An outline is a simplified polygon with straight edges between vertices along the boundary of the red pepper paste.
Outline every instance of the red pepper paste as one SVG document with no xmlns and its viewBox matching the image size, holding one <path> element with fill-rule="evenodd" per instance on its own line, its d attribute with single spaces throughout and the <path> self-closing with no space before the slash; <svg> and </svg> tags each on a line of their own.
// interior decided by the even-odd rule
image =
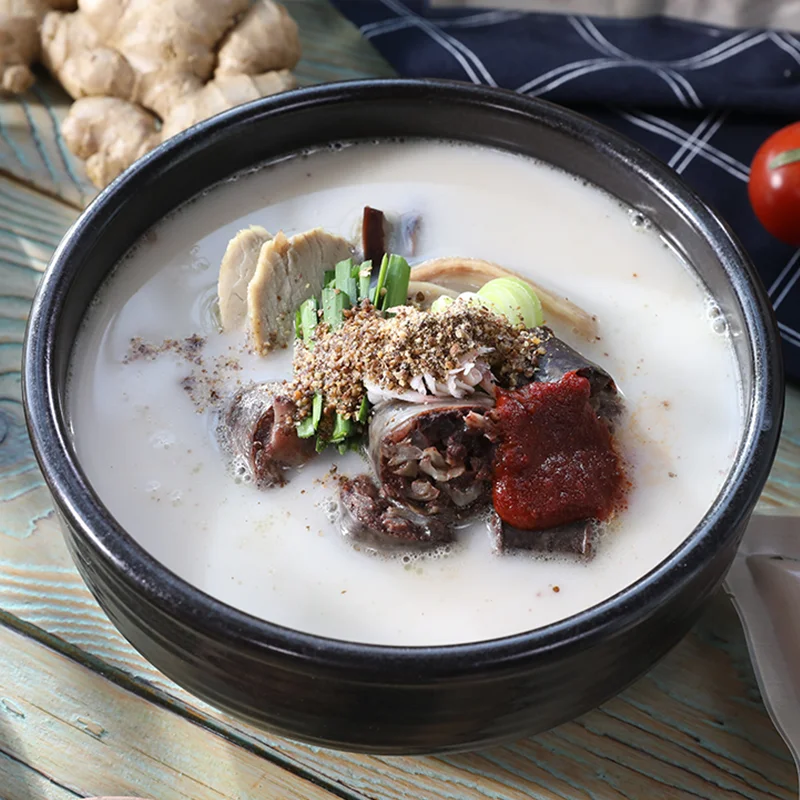
<svg viewBox="0 0 800 800">
<path fill-rule="evenodd" d="M 495 509 L 505 523 L 524 530 L 543 530 L 585 519 L 606 520 L 619 503 L 628 484 L 608 427 L 597 415 L 590 404 L 590 382 L 575 372 L 569 372 L 558 382 L 533 382 L 517 390 L 498 389 L 495 416 L 499 441 L 494 460 L 493 500 Z"/>
</svg>

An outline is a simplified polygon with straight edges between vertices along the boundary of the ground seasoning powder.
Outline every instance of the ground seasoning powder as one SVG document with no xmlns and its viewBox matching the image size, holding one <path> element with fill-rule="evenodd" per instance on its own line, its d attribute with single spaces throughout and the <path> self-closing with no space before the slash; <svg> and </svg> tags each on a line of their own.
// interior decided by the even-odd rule
<svg viewBox="0 0 800 800">
<path fill-rule="evenodd" d="M 316 329 L 312 348 L 298 342 L 294 360 L 294 376 L 290 384 L 290 395 L 297 405 L 300 419 L 308 415 L 313 395 L 320 392 L 325 398 L 327 410 L 335 411 L 345 418 L 354 418 L 366 393 L 365 382 L 389 392 L 408 392 L 415 377 L 426 376 L 441 383 L 468 358 L 478 358 L 488 365 L 495 379 L 502 385 L 514 387 L 522 377 L 530 379 L 534 372 L 545 334 L 510 324 L 506 319 L 481 306 L 455 302 L 440 312 L 422 311 L 409 306 L 399 307 L 392 316 L 384 316 L 366 300 L 362 305 L 345 311 L 344 323 L 333 331 L 323 322 Z"/>
</svg>

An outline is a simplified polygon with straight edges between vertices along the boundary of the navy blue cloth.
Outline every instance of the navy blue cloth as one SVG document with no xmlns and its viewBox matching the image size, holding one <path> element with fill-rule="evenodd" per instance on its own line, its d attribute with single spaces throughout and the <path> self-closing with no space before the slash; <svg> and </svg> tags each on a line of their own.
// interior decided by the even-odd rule
<svg viewBox="0 0 800 800">
<path fill-rule="evenodd" d="M 635 139 L 683 175 L 687 182 L 730 223 L 751 255 L 768 290 L 778 317 L 788 378 L 800 381 L 800 252 L 774 239 L 760 226 L 750 207 L 747 194 L 748 167 L 759 145 L 776 130 L 796 120 L 800 106 L 800 40 L 787 32 L 725 29 L 662 18 L 620 19 L 496 10 L 430 8 L 424 0 L 332 0 L 347 18 L 351 19 L 401 76 L 450 78 L 503 87 L 570 106 Z"/>
</svg>

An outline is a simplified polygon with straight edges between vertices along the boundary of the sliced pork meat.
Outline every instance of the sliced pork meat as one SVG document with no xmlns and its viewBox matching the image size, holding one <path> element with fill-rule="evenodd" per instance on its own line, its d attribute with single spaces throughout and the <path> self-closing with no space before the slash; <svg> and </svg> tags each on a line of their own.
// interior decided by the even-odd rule
<svg viewBox="0 0 800 800">
<path fill-rule="evenodd" d="M 465 400 L 445 400 L 422 404 L 395 402 L 385 403 L 375 409 L 369 432 L 369 453 L 384 493 L 391 499 L 424 516 L 443 514 L 458 518 L 488 503 L 491 495 L 491 470 L 492 458 L 491 423 L 486 415 L 493 405 L 493 400 L 487 396 L 479 395 Z"/>
<path fill-rule="evenodd" d="M 356 542 L 377 549 L 412 549 L 433 547 L 452 541 L 454 535 L 451 527 L 443 519 L 423 517 L 390 501 L 367 475 L 361 475 L 351 479 L 345 478 L 340 481 L 339 505 L 340 523 L 344 535 Z"/>
<path fill-rule="evenodd" d="M 288 238 L 281 232 L 261 247 L 255 272 L 247 288 L 247 319 L 253 345 L 257 352 L 264 354 L 276 347 L 286 347 L 291 339 L 296 309 L 309 297 L 319 295 L 323 285 L 325 271 L 333 268 L 337 262 L 347 259 L 352 255 L 351 245 L 344 239 L 317 228 Z"/>
<path fill-rule="evenodd" d="M 492 512 L 488 521 L 490 534 L 495 551 L 501 553 L 520 551 L 578 556 L 587 560 L 593 556 L 595 544 L 601 528 L 600 524 L 594 520 L 583 520 L 545 530 L 521 530 L 503 522 L 496 512 Z"/>
<path fill-rule="evenodd" d="M 217 434 L 221 449 L 225 453 L 234 474 L 262 489 L 286 484 L 286 471 L 301 466 L 316 454 L 314 439 L 299 439 L 295 426 L 293 402 L 280 393 L 285 389 L 282 383 L 260 384 L 238 391 L 224 410 L 219 422 Z"/>
<path fill-rule="evenodd" d="M 229 242 L 220 266 L 218 282 L 218 295 L 221 324 L 224 331 L 235 330 L 242 326 L 247 316 L 247 300 L 248 286 L 255 273 L 262 246 L 273 237 L 265 228 L 258 226 L 251 226 L 238 232 Z"/>
</svg>

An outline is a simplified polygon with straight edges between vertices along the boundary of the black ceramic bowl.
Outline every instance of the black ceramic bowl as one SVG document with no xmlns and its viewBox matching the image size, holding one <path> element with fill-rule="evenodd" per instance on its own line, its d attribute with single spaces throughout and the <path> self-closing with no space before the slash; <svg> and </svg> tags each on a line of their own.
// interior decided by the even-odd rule
<svg viewBox="0 0 800 800">
<path fill-rule="evenodd" d="M 626 687 L 681 639 L 724 576 L 768 474 L 779 438 L 784 386 L 775 325 L 763 287 L 730 231 L 673 173 L 634 144 L 580 116 L 550 104 L 501 91 L 451 83 L 388 80 L 338 84 L 291 92 L 230 111 L 190 130 L 148 155 L 99 196 L 66 235 L 44 276 L 32 310 L 25 349 L 24 390 L 29 429 L 37 457 L 60 514 L 69 548 L 86 582 L 118 629 L 149 661 L 182 686 L 217 707 L 286 736 L 336 748 L 392 754 L 468 749 L 544 730 L 587 711 Z M 734 333 L 747 423 L 731 475 L 713 506 L 677 550 L 648 575 L 610 599 L 571 618 L 528 633 L 481 643 L 436 647 L 384 647 L 331 640 L 286 629 L 231 608 L 187 584 L 144 551 L 113 519 L 84 476 L 72 445 L 65 407 L 65 380 L 76 331 L 90 301 L 113 266 L 154 222 L 204 189 L 233 174 L 299 148 L 362 137 L 439 137 L 461 139 L 531 155 L 566 169 L 611 192 L 652 219 L 695 268 L 723 309 Z"/>
</svg>

